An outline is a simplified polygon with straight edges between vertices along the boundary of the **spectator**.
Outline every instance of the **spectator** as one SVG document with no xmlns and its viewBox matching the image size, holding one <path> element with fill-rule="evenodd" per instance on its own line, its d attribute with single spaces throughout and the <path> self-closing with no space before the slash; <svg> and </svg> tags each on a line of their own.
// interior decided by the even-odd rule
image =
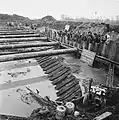
<svg viewBox="0 0 119 120">
<path fill-rule="evenodd" d="M 102 56 L 105 56 L 106 47 L 109 42 L 110 36 L 108 34 L 104 36 L 104 43 L 102 51 Z"/>
<path fill-rule="evenodd" d="M 88 50 L 92 51 L 92 47 L 93 39 L 92 32 L 89 31 L 87 37 Z"/>
<path fill-rule="evenodd" d="M 97 33 L 94 33 L 93 37 L 94 41 L 94 50 L 92 51 L 96 52 L 97 50 L 97 41 L 98 37 Z"/>
<path fill-rule="evenodd" d="M 96 44 L 96 53 L 99 54 L 99 50 L 100 40 L 101 36 L 99 32 L 97 35 L 96 42 L 95 40 Z"/>
<path fill-rule="evenodd" d="M 83 49 L 86 49 L 86 41 L 87 39 L 84 31 L 81 36 L 81 40 L 83 43 Z"/>
</svg>

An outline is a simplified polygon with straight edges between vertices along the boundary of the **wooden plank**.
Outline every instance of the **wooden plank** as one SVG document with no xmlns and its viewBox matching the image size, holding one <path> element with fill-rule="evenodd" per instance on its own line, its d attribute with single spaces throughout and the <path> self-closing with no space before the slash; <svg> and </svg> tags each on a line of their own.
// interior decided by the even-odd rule
<svg viewBox="0 0 119 120">
<path fill-rule="evenodd" d="M 52 58 L 50 57 L 45 60 L 41 62 L 39 62 L 40 67 L 41 66 L 44 65 L 48 62 L 52 60 Z"/>
<path fill-rule="evenodd" d="M 45 72 L 45 74 L 49 74 L 63 66 L 64 65 L 59 64 L 49 69 Z"/>
<path fill-rule="evenodd" d="M 5 55 L 16 54 L 25 53 L 29 52 L 27 53 L 32 52 L 37 52 L 44 51 L 52 48 L 50 47 L 40 47 L 39 49 L 33 48 L 29 49 L 29 48 L 22 49 L 22 48 L 15 50 L 16 49 L 12 49 L 12 52 L 8 51 L 9 52 L 0 52 L 0 55 Z"/>
<path fill-rule="evenodd" d="M 19 35 L 0 35 L 0 38 L 17 38 L 30 37 L 40 37 L 40 34 L 25 34 L 21 35 L 17 34 Z"/>
<path fill-rule="evenodd" d="M 0 62 L 14 61 L 24 59 L 28 59 L 36 57 L 51 56 L 62 54 L 66 54 L 67 52 L 67 54 L 77 52 L 77 49 L 75 48 L 69 48 L 71 49 L 66 49 L 52 50 L 48 51 L 36 52 L 24 53 L 20 54 L 22 53 L 19 54 L 5 55 L 0 56 Z"/>
<path fill-rule="evenodd" d="M 58 61 L 55 59 L 53 59 L 47 63 L 41 67 L 44 68 L 45 68 L 49 66 L 49 65 L 54 63 Z"/>
<path fill-rule="evenodd" d="M 23 48 L 35 47 L 48 46 L 54 46 L 60 44 L 57 42 L 44 42 L 42 43 L 34 43 L 20 44 L 16 44 L 10 45 L 12 44 L 6 45 L 0 45 L 0 50 L 5 49 L 10 49 Z M 46 53 L 48 52 L 47 50 Z"/>
<path fill-rule="evenodd" d="M 94 118 L 93 120 L 103 120 L 108 117 L 112 115 L 112 112 L 107 112 L 109 111 L 105 112 L 99 116 Z"/>
<path fill-rule="evenodd" d="M 62 65 L 63 66 L 58 69 L 49 74 L 48 73 L 48 77 L 52 77 L 53 76 L 57 73 L 61 71 L 66 68 L 66 67 Z"/>
<path fill-rule="evenodd" d="M 74 90 L 70 91 L 72 92 L 68 94 L 63 98 L 64 100 L 71 96 L 72 94 L 79 90 L 81 90 L 80 87 L 80 85 L 79 87 L 78 85 L 74 87 Z"/>
<path fill-rule="evenodd" d="M 64 79 L 66 80 L 61 82 L 63 83 L 56 84 L 58 85 L 54 88 L 57 90 L 61 89 L 61 88 L 70 82 L 73 82 L 73 79 L 76 78 L 72 75 L 70 78 L 66 79 Z"/>
<path fill-rule="evenodd" d="M 65 69 L 57 73 L 52 77 L 48 78 L 51 80 L 53 80 L 61 76 L 65 73 L 69 71 L 69 70 L 65 68 Z"/>
<path fill-rule="evenodd" d="M 47 71 L 53 67 L 60 64 L 57 60 L 56 62 L 55 62 L 48 66 L 43 69 L 45 71 Z"/>
<path fill-rule="evenodd" d="M 77 84 L 78 84 L 78 81 L 74 80 L 74 81 L 67 84 L 65 85 L 67 86 L 63 86 L 62 89 L 60 89 L 57 93 L 56 91 L 57 96 L 59 96 L 66 92 Z"/>
<path fill-rule="evenodd" d="M 71 72 L 67 72 L 69 73 L 66 73 L 61 76 L 57 79 L 55 79 L 52 83 L 53 85 L 57 85 L 58 83 L 59 82 L 60 82 L 68 77 L 68 79 L 71 75 Z"/>
<path fill-rule="evenodd" d="M 48 37 L 29 37 L 25 38 L 3 38 L 5 39 L 1 38 L 0 39 L 0 43 L 5 43 L 8 42 L 6 43 L 10 42 L 8 43 L 15 42 L 23 42 L 36 41 L 45 40 L 46 42 L 47 38 Z"/>
<path fill-rule="evenodd" d="M 59 99 L 57 100 L 65 100 L 67 98 L 71 95 L 73 94 L 71 93 L 73 93 L 79 89 L 80 89 L 80 87 L 77 83 L 77 85 L 65 93 L 61 95 Z"/>
<path fill-rule="evenodd" d="M 49 56 L 45 56 L 47 57 L 40 57 L 36 58 L 37 62 L 40 63 L 49 58 L 52 58 Z"/>
<path fill-rule="evenodd" d="M 70 96 L 65 99 L 65 101 L 70 101 L 75 97 L 77 96 L 77 93 L 80 98 L 81 96 L 82 92 L 81 94 L 81 89 L 79 89 L 76 91 Z"/>
</svg>

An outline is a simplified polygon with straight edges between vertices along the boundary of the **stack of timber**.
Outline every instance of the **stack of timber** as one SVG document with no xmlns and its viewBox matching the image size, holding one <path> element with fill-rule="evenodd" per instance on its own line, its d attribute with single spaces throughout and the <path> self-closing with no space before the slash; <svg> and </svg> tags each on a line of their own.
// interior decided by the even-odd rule
<svg viewBox="0 0 119 120">
<path fill-rule="evenodd" d="M 37 57 L 36 59 L 38 63 L 42 68 L 46 75 L 47 73 L 48 75 L 48 77 L 51 82 L 52 80 L 52 84 L 56 87 L 54 88 L 58 91 L 56 92 L 58 99 L 55 101 L 68 101 L 72 100 L 75 96 L 81 96 L 81 89 L 79 83 L 79 82 L 76 78 L 71 72 L 70 68 L 64 65 L 59 61 L 58 60 L 58 59 L 54 57 L 55 58 L 48 56 L 44 57 Z"/>
</svg>

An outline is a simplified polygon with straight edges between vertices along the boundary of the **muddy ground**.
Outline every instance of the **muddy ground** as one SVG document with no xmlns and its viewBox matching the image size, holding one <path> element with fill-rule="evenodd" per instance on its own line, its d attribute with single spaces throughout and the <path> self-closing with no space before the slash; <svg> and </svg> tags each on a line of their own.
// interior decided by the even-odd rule
<svg viewBox="0 0 119 120">
<path fill-rule="evenodd" d="M 41 67 L 40 67 L 35 59 L 30 59 L 28 60 L 13 61 L 11 62 L 0 63 L 0 114 L 7 114 L 12 115 L 23 116 L 28 117 L 31 113 L 34 108 L 40 107 L 37 102 L 33 100 L 28 93 L 27 89 L 24 87 L 27 86 L 33 90 L 35 92 L 37 88 L 40 92 L 40 95 L 43 97 L 47 95 L 48 97 L 49 95 L 51 99 L 54 100 L 57 98 L 56 93 L 56 89 L 55 91 L 54 87 L 48 79 L 46 74 L 44 74 L 44 73 Z M 105 84 L 106 81 L 105 72 L 101 70 L 96 68 L 92 68 L 85 63 L 81 62 L 79 58 L 75 58 L 74 56 L 70 55 L 60 55 L 60 57 L 63 57 L 63 61 L 66 65 L 71 67 L 72 72 L 79 80 L 79 84 L 80 84 L 84 94 L 85 92 L 84 85 L 88 83 L 89 78 L 93 77 L 95 81 L 96 84 L 103 83 Z M 87 79 L 87 82 L 86 80 L 82 82 L 82 79 Z"/>
</svg>

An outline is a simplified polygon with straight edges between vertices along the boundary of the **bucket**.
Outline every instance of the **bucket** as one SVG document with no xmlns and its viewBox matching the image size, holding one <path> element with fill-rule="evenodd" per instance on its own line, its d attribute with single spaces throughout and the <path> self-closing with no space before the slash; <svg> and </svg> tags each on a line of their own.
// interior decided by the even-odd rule
<svg viewBox="0 0 119 120">
<path fill-rule="evenodd" d="M 62 120 L 65 115 L 66 109 L 64 106 L 57 106 L 56 115 L 56 119 L 58 120 Z"/>
<path fill-rule="evenodd" d="M 71 102 L 67 102 L 66 105 L 67 113 L 71 114 L 72 113 L 74 112 L 75 105 Z"/>
</svg>

